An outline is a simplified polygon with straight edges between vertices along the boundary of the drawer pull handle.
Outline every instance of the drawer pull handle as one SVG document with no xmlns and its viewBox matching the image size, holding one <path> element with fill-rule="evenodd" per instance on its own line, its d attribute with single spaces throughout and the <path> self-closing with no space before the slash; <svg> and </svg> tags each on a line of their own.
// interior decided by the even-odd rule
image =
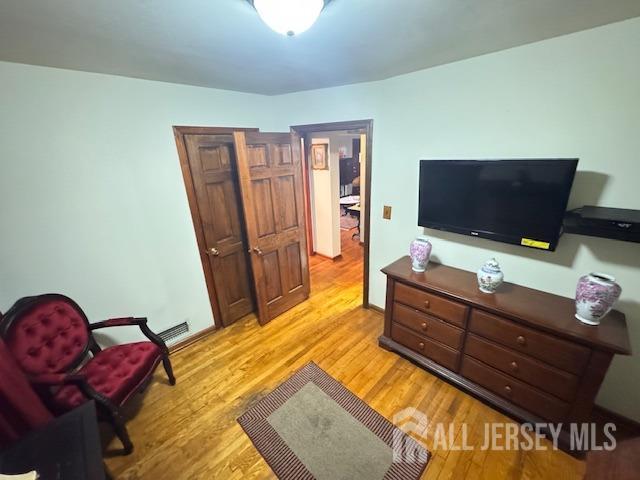
<svg viewBox="0 0 640 480">
<path fill-rule="evenodd" d="M 507 394 L 511 394 L 512 392 L 512 388 L 508 385 L 507 384 L 504 388 L 504 389 Z"/>
<path fill-rule="evenodd" d="M 426 331 L 428 326 L 426 322 L 423 322 L 421 325 L 422 330 L 425 330 Z"/>
<path fill-rule="evenodd" d="M 424 303 L 424 307 L 427 309 L 431 308 L 430 307 L 430 302 L 429 300 L 425 300 Z"/>
<path fill-rule="evenodd" d="M 519 367 L 518 366 L 517 362 L 513 361 L 510 364 L 511 367 L 514 372 L 517 372 Z"/>
<path fill-rule="evenodd" d="M 518 336 L 516 340 L 519 345 L 525 345 L 526 342 L 525 337 L 521 336 Z"/>
<path fill-rule="evenodd" d="M 425 344 L 422 342 L 421 341 L 418 345 L 418 346 L 420 350 L 424 350 Z"/>
</svg>

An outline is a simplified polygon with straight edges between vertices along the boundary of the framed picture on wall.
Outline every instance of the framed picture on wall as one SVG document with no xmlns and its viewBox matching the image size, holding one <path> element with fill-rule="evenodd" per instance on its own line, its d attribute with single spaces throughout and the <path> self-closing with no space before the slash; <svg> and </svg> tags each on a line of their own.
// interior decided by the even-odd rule
<svg viewBox="0 0 640 480">
<path fill-rule="evenodd" d="M 328 169 L 328 144 L 313 144 L 311 147 L 311 159 L 312 169 L 317 170 L 323 170 Z"/>
</svg>

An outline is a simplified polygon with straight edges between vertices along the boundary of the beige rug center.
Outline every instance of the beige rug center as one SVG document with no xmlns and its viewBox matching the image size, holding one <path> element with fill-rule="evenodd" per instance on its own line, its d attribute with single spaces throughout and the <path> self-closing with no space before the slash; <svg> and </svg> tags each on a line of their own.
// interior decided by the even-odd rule
<svg viewBox="0 0 640 480">
<path fill-rule="evenodd" d="M 360 422 L 347 412 L 314 383 L 310 382 L 304 386 L 266 419 L 314 477 L 319 480 L 335 480 L 339 479 L 366 480 L 382 479 L 391 466 L 393 459 L 392 449 Z"/>
</svg>

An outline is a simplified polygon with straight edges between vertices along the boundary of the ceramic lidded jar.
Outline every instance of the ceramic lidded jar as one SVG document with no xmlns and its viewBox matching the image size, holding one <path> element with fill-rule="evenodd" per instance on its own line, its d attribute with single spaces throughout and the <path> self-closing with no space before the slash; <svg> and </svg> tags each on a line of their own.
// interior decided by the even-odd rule
<svg viewBox="0 0 640 480">
<path fill-rule="evenodd" d="M 425 272 L 432 250 L 432 245 L 425 236 L 419 236 L 410 243 L 410 255 L 412 262 L 412 270 L 416 272 Z"/>
<path fill-rule="evenodd" d="M 491 294 L 496 292 L 497 288 L 503 283 L 504 275 L 499 264 L 494 257 L 489 260 L 478 270 L 477 275 L 478 283 L 480 291 Z"/>
<path fill-rule="evenodd" d="M 589 325 L 598 325 L 603 317 L 609 312 L 621 293 L 621 288 L 615 281 L 615 277 L 601 273 L 591 273 L 581 277 L 577 285 L 576 294 L 576 312 L 575 317 L 582 322 Z"/>
</svg>

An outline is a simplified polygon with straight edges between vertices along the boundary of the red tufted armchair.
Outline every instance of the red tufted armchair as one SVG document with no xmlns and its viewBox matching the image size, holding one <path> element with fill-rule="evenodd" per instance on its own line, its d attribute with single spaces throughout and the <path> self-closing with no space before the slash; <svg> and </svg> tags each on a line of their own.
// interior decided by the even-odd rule
<svg viewBox="0 0 640 480">
<path fill-rule="evenodd" d="M 133 450 L 120 408 L 137 392 L 142 390 L 148 384 L 157 365 L 162 361 L 171 385 L 176 385 L 166 345 L 163 340 L 148 328 L 146 318 L 118 318 L 90 324 L 82 309 L 70 298 L 57 293 L 21 298 L 6 312 L 0 324 L 0 334 L 12 354 L 35 388 L 54 412 L 61 413 L 73 409 L 89 399 L 95 399 L 101 417 L 111 423 L 127 454 Z M 137 325 L 150 341 L 125 344 L 102 349 L 94 339 L 92 332 L 100 328 Z"/>
</svg>

